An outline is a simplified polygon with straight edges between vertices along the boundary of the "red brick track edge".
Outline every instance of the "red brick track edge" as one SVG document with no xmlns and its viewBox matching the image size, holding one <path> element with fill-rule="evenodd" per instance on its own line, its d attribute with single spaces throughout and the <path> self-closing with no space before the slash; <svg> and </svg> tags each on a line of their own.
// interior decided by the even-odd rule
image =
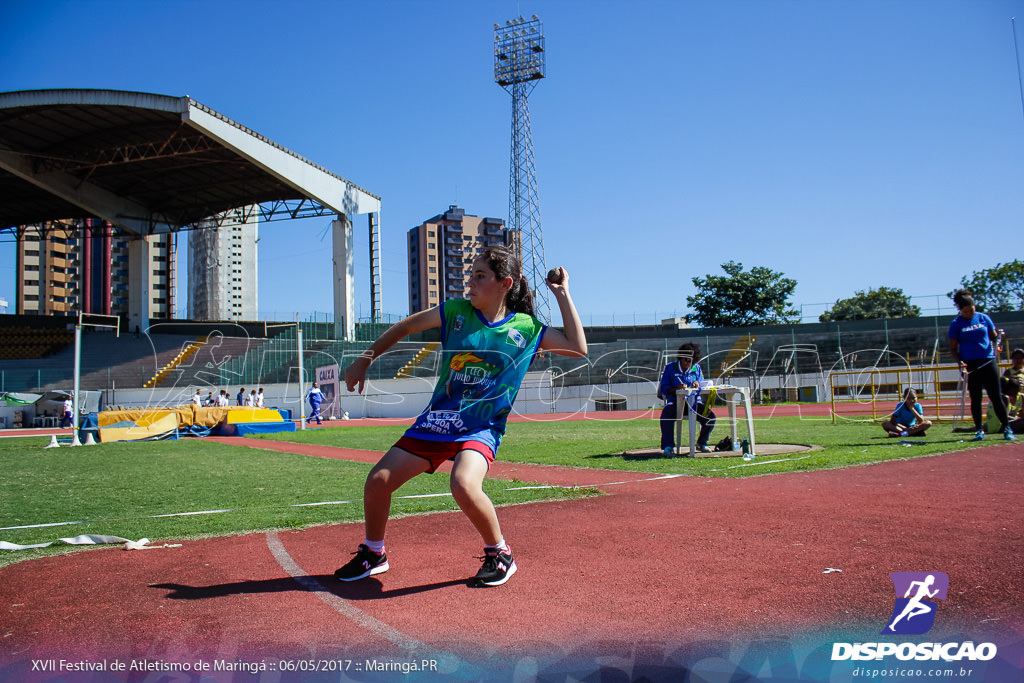
<svg viewBox="0 0 1024 683">
<path fill-rule="evenodd" d="M 949 592 L 929 634 L 903 640 L 995 642 L 999 649 L 995 660 L 969 663 L 977 681 L 1021 681 L 1024 630 L 1021 490 L 1024 486 L 1024 444 L 996 444 L 965 452 L 835 470 L 731 480 L 497 463 L 491 476 L 562 485 L 597 485 L 602 497 L 501 507 L 499 515 L 520 571 L 503 587 L 478 590 L 466 582 L 479 567 L 480 539 L 461 512 L 413 516 L 392 520 L 388 529 L 390 572 L 355 583 L 336 583 L 331 575 L 362 539 L 362 526 L 353 524 L 182 542 L 180 547 L 136 551 L 108 548 L 19 563 L 0 569 L 0 681 L 257 681 L 434 680 L 528 681 L 611 680 L 736 681 L 857 680 L 851 672 L 864 662 L 832 662 L 832 643 L 878 641 L 895 603 L 891 571 L 942 571 L 950 576 Z M 380 453 L 274 442 L 224 439 L 245 445 L 370 462 Z"/>
</svg>

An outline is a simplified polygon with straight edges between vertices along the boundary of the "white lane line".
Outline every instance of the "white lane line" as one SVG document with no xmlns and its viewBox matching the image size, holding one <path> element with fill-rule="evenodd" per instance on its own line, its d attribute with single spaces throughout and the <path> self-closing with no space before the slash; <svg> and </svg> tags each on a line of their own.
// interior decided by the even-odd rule
<svg viewBox="0 0 1024 683">
<path fill-rule="evenodd" d="M 398 646 L 417 659 L 431 659 L 437 661 L 439 672 L 452 673 L 461 669 L 464 674 L 477 669 L 453 654 L 437 650 L 366 613 L 341 597 L 331 592 L 317 580 L 307 574 L 293 559 L 284 546 L 277 532 L 272 531 L 266 533 L 267 544 L 272 554 L 282 568 L 300 584 L 342 615 L 373 634 Z"/>
<path fill-rule="evenodd" d="M 0 531 L 33 529 L 49 527 L 90 524 L 118 521 L 144 519 L 153 519 L 221 514 L 262 508 L 231 508 L 197 511 L 170 513 L 130 518 L 121 518 L 94 520 L 80 520 L 4 527 L 0 527 Z M 684 474 L 667 474 L 647 478 L 590 484 L 558 485 L 533 485 L 504 488 L 505 491 L 551 489 L 563 488 L 570 489 L 598 488 L 612 486 L 657 481 L 692 476 Z M 293 504 L 278 506 L 266 506 L 262 509 L 271 509 L 277 507 L 310 507 L 334 505 L 344 505 L 363 502 L 359 500 L 339 500 Z M 449 491 L 429 494 L 413 494 L 395 497 L 397 500 L 442 497 L 452 497 Z"/>
<path fill-rule="evenodd" d="M 271 509 L 281 507 L 308 507 L 352 504 L 357 503 L 361 504 L 362 500 L 348 500 L 328 501 L 247 508 L 230 508 L 210 510 L 170 513 L 130 518 L 121 518 L 94 520 L 82 520 L 4 527 L 0 527 L 0 531 L 32 529 L 48 527 L 88 524 L 117 521 L 144 519 L 150 519 L 220 514 L 257 509 Z M 546 489 L 563 488 L 567 489 L 595 487 L 610 485 L 634 483 L 627 481 L 604 484 L 578 485 L 547 485 L 512 487 L 503 490 L 509 491 L 535 489 Z M 453 496 L 449 491 L 429 494 L 413 494 L 395 497 L 395 500 L 418 499 Z M 666 477 L 658 477 L 655 479 L 670 478 L 677 475 L 670 475 Z"/>
</svg>

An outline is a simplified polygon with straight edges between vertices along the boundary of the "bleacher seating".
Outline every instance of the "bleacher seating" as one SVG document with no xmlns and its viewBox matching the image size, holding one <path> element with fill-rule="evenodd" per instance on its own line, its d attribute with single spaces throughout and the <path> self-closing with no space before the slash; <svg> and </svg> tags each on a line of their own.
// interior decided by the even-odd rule
<svg viewBox="0 0 1024 683">
<path fill-rule="evenodd" d="M 82 335 L 79 386 L 84 390 L 101 390 L 115 388 L 140 387 L 181 350 L 182 346 L 195 339 L 184 335 L 141 335 L 123 334 L 118 337 L 111 333 L 85 330 Z M 74 366 L 74 343 L 45 358 L 5 360 L 2 369 L 4 391 L 40 391 L 69 388 L 73 384 Z"/>
<path fill-rule="evenodd" d="M 571 358 L 548 353 L 539 354 L 531 366 L 532 371 L 548 370 L 562 386 L 646 381 L 657 382 L 666 361 L 683 342 L 694 341 L 703 349 L 705 375 L 718 378 L 722 367 L 735 365 L 728 377 L 774 376 L 866 368 L 950 363 L 945 332 L 951 317 L 933 319 L 769 326 L 755 328 L 707 330 L 636 330 L 636 338 L 617 339 L 618 330 L 594 328 L 587 358 Z M 173 369 L 161 387 L 207 386 L 228 388 L 298 381 L 296 327 L 274 326 L 285 330 L 273 338 L 214 335 L 193 354 Z M 191 344 L 205 337 L 209 330 L 192 330 L 192 334 L 115 335 L 110 331 L 83 329 L 81 387 L 90 390 L 140 387 Z M 26 391 L 69 388 L 73 374 L 73 333 L 50 319 L 40 319 L 38 328 L 13 325 L 0 328 L 0 391 Z M 312 382 L 316 368 L 337 363 L 341 372 L 372 343 L 369 339 L 348 342 L 317 338 L 318 329 L 304 327 L 304 370 L 306 383 Z M 393 379 L 408 363 L 413 377 L 432 377 L 438 374 L 439 353 L 430 353 L 419 363 L 409 363 L 431 341 L 429 337 L 399 343 L 370 367 L 369 380 Z M 1024 316 L 1016 314 L 999 322 L 1006 329 L 1009 349 L 1024 344 Z"/>
<path fill-rule="evenodd" d="M 531 367 L 533 371 L 551 370 L 557 382 L 567 386 L 638 381 L 658 381 L 665 363 L 684 341 L 694 341 L 700 346 L 704 357 L 702 364 L 706 376 L 718 377 L 723 364 L 734 365 L 729 377 L 741 377 L 788 374 L 792 372 L 813 373 L 881 366 L 930 364 L 934 355 L 940 363 L 950 361 L 944 339 L 936 346 L 934 329 L 923 326 L 886 329 L 879 323 L 874 329 L 844 331 L 840 334 L 806 327 L 808 333 L 794 335 L 791 326 L 779 326 L 777 332 L 767 328 L 758 328 L 757 335 L 724 330 L 711 330 L 705 335 L 693 334 L 686 337 L 635 339 L 589 344 L 588 358 L 584 359 L 545 354 L 535 360 Z M 750 355 L 737 363 L 739 347 L 746 350 L 749 338 Z"/>
<path fill-rule="evenodd" d="M 74 336 L 72 330 L 62 329 L 35 329 L 27 327 L 17 326 L 15 327 L 0 327 L 0 359 L 6 360 L 29 359 L 41 359 L 56 353 L 73 342 Z"/>
<path fill-rule="evenodd" d="M 440 346 L 440 342 L 434 341 L 427 344 L 414 355 L 415 356 L 399 369 L 395 376 L 396 379 L 414 377 L 417 369 L 424 365 L 427 360 Z"/>
<path fill-rule="evenodd" d="M 229 337 L 214 335 L 199 341 L 203 342 L 191 354 L 183 354 L 184 358 L 176 365 L 168 370 L 158 386 L 163 387 L 218 386 L 232 386 L 240 381 L 239 374 L 229 368 L 240 359 L 245 357 L 251 352 L 264 346 L 269 340 L 259 338 L 239 337 Z M 257 383 L 258 375 L 250 382 Z"/>
</svg>

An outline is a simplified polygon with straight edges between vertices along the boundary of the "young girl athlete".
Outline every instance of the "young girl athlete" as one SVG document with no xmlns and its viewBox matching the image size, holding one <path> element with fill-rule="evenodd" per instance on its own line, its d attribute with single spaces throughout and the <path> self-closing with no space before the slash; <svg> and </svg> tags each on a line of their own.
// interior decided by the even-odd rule
<svg viewBox="0 0 1024 683">
<path fill-rule="evenodd" d="M 510 549 L 502 535 L 494 507 L 481 485 L 498 449 L 517 391 L 538 348 L 568 356 L 583 356 L 588 352 L 584 331 L 568 289 L 568 274 L 561 268 L 562 282 L 548 285 L 558 303 L 565 331 L 550 328 L 533 317 L 532 295 L 518 259 L 505 246 L 487 247 L 474 261 L 468 286 L 469 300 L 450 300 L 437 307 L 411 315 L 393 326 L 345 370 L 347 390 L 362 393 L 369 364 L 406 335 L 437 327 L 441 327 L 442 368 L 429 405 L 402 437 L 369 472 L 364 489 L 365 542 L 359 545 L 354 558 L 334 573 L 338 580 L 353 581 L 389 570 L 385 546 L 385 532 L 393 492 L 411 478 L 424 472 L 434 472 L 441 463 L 452 459 L 451 494 L 483 538 L 485 544 L 483 564 L 475 578 L 477 585 L 494 586 L 503 584 L 518 570 Z"/>
</svg>

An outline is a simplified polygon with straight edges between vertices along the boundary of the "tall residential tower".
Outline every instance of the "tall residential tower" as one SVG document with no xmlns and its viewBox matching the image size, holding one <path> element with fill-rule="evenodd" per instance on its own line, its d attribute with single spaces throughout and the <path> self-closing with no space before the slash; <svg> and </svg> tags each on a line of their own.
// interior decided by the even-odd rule
<svg viewBox="0 0 1024 683">
<path fill-rule="evenodd" d="M 241 209 L 237 213 L 237 220 L 226 222 L 219 227 L 207 227 L 189 232 L 188 289 L 188 318 L 194 320 L 258 320 L 258 278 L 257 265 L 259 212 Z"/>
<path fill-rule="evenodd" d="M 453 205 L 445 212 L 431 218 L 408 231 L 409 273 L 409 312 L 413 313 L 436 306 L 448 299 L 465 297 L 467 280 L 475 257 L 487 246 L 498 244 L 509 246 L 512 242 L 502 219 L 467 215 L 463 209 Z"/>
</svg>

